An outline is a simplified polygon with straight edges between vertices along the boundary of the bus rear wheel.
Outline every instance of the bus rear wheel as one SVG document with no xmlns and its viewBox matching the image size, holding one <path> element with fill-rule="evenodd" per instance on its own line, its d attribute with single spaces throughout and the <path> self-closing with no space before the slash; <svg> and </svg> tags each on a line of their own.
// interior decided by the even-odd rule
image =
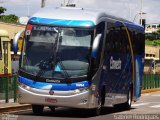
<svg viewBox="0 0 160 120">
<path fill-rule="evenodd" d="M 132 97 L 132 90 L 130 89 L 127 96 L 127 102 L 123 103 L 123 108 L 126 110 L 130 110 L 131 109 Z"/>
<path fill-rule="evenodd" d="M 32 110 L 35 115 L 39 115 L 43 113 L 43 110 L 44 106 L 40 105 L 32 105 Z"/>
<path fill-rule="evenodd" d="M 127 101 L 124 103 L 114 105 L 114 109 L 115 108 L 118 110 L 130 110 L 131 109 L 132 97 L 132 91 L 131 88 L 128 92 L 127 97 Z"/>
</svg>

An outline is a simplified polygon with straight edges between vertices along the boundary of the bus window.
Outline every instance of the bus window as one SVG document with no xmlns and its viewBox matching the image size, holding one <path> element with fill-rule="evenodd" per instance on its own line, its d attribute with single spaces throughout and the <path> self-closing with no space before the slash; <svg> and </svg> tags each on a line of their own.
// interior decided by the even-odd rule
<svg viewBox="0 0 160 120">
<path fill-rule="evenodd" d="M 129 29 L 129 30 L 131 38 L 133 45 L 133 49 L 135 54 L 142 55 L 144 52 L 144 48 L 145 50 L 144 46 L 143 46 L 145 41 L 144 40 L 144 33 L 141 31 L 137 31 L 136 29 L 130 28 Z"/>
<path fill-rule="evenodd" d="M 118 26 L 113 23 L 108 22 L 107 24 L 107 28 L 106 43 L 106 52 L 113 53 L 119 53 L 124 54 L 128 52 L 129 52 L 129 47 L 128 38 L 125 27 L 123 24 L 118 25 Z"/>
<path fill-rule="evenodd" d="M 0 39 L 0 60 L 2 60 L 2 50 L 1 41 L 1 37 Z"/>
</svg>

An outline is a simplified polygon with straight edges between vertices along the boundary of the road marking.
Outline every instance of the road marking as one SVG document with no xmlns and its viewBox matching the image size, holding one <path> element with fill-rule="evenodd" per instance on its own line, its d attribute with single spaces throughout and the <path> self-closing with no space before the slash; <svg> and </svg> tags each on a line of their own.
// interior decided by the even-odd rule
<svg viewBox="0 0 160 120">
<path fill-rule="evenodd" d="M 142 96 L 148 96 L 152 94 L 150 94 L 145 94 Z"/>
<path fill-rule="evenodd" d="M 137 103 L 142 103 L 143 102 L 144 104 L 144 101 L 143 101 L 139 100 L 141 101 L 136 101 L 135 105 Z"/>
<path fill-rule="evenodd" d="M 150 103 L 139 103 L 137 104 L 133 104 L 132 107 L 143 106 L 144 105 L 148 105 Z"/>
<path fill-rule="evenodd" d="M 160 96 L 160 94 L 154 94 L 150 96 L 158 96 L 156 97 Z"/>
<path fill-rule="evenodd" d="M 160 108 L 160 103 L 159 105 L 149 106 L 152 108 Z"/>
</svg>

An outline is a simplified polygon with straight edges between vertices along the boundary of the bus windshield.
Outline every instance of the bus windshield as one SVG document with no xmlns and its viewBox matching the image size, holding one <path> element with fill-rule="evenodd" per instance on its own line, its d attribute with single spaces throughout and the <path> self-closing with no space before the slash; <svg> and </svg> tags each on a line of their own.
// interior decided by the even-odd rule
<svg viewBox="0 0 160 120">
<path fill-rule="evenodd" d="M 88 29 L 72 28 L 65 28 L 53 27 L 45 26 L 33 25 L 30 30 L 30 31 L 26 30 L 26 39 L 23 48 L 21 69 L 26 72 L 35 76 L 43 77 L 48 78 L 67 78 L 78 77 L 87 76 L 89 65 L 89 59 L 91 48 L 91 41 L 93 37 L 93 30 Z"/>
</svg>

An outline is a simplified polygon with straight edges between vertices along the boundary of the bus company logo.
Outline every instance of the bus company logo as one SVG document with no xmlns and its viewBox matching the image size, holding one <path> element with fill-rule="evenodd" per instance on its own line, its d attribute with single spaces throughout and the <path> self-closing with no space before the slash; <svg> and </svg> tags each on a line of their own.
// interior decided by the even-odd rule
<svg viewBox="0 0 160 120">
<path fill-rule="evenodd" d="M 56 80 L 46 79 L 46 82 L 56 83 L 60 83 L 60 80 Z"/>
<path fill-rule="evenodd" d="M 54 93 L 53 89 L 52 91 L 51 89 L 49 92 L 50 95 L 53 95 Z"/>
<path fill-rule="evenodd" d="M 121 66 L 122 60 L 121 62 L 120 57 L 118 60 L 114 60 L 113 57 L 114 56 L 111 56 L 110 61 L 110 69 L 112 69 L 113 71 L 113 69 L 117 70 L 121 70 Z"/>
<path fill-rule="evenodd" d="M 26 30 L 26 35 L 30 35 L 31 34 L 31 30 Z"/>
<path fill-rule="evenodd" d="M 84 87 L 86 85 L 82 84 L 76 84 L 76 87 Z"/>
</svg>

